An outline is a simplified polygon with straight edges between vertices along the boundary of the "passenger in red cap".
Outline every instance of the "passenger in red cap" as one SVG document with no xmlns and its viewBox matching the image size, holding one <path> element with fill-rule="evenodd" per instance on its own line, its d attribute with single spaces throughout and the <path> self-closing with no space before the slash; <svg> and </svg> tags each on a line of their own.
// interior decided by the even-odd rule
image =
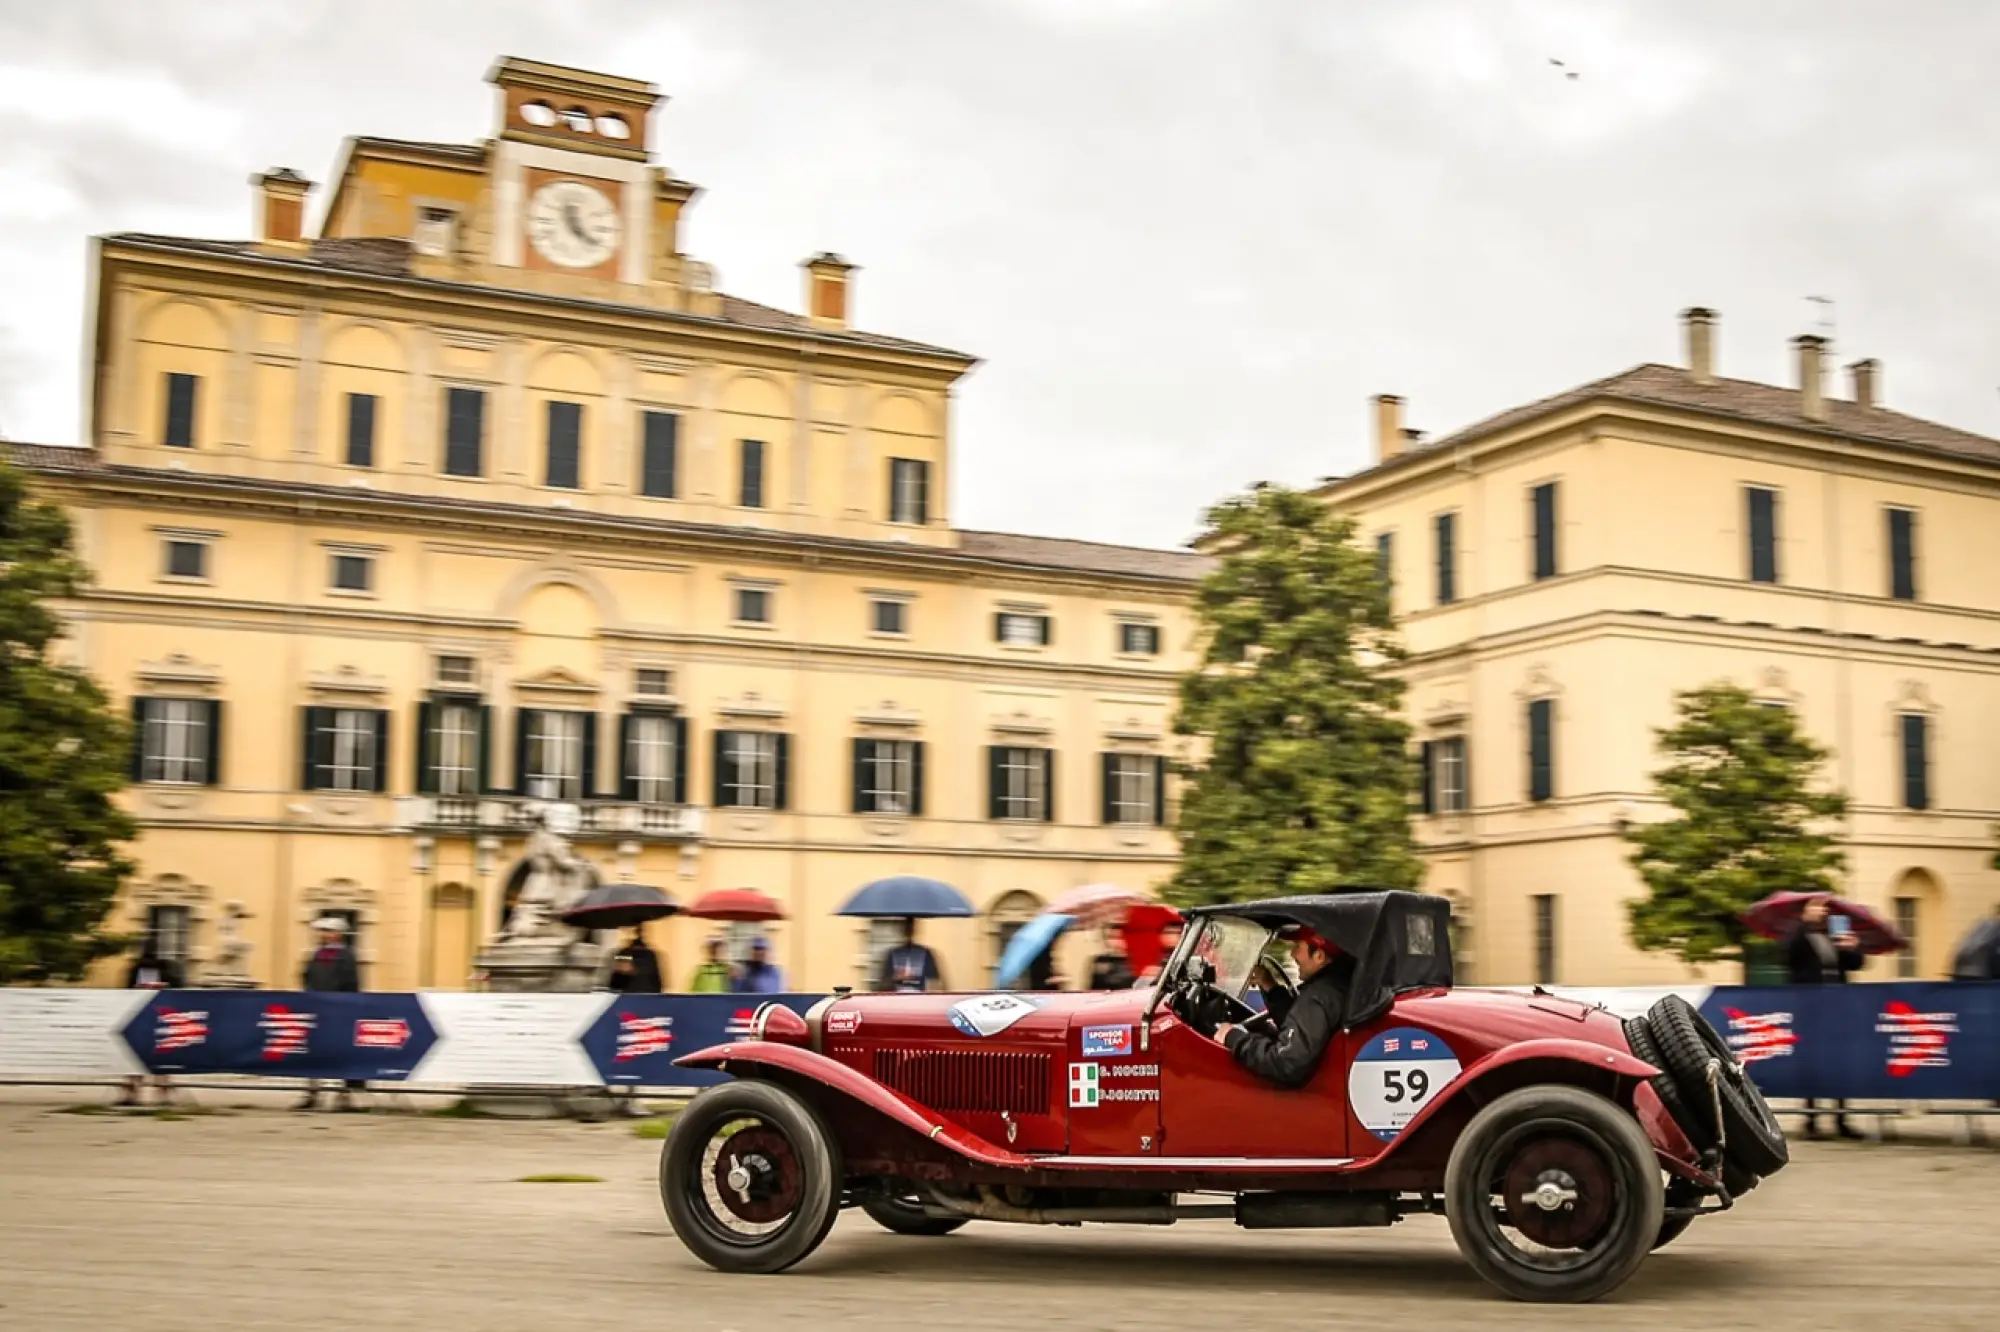
<svg viewBox="0 0 2000 1332">
<path fill-rule="evenodd" d="M 1275 1034 L 1225 1023 L 1219 1026 L 1214 1035 L 1246 1069 L 1282 1087 L 1300 1087 L 1311 1079 L 1342 1022 L 1346 992 L 1353 974 L 1353 959 L 1328 941 L 1304 927 L 1291 927 L 1285 932 L 1302 982 L 1294 995 L 1272 982 L 1264 966 L 1259 966 L 1258 979 Z"/>
</svg>

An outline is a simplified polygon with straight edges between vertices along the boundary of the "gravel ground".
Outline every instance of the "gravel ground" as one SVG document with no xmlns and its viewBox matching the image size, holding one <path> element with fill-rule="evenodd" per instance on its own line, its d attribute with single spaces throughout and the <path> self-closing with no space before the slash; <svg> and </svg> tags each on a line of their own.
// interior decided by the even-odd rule
<svg viewBox="0 0 2000 1332">
<path fill-rule="evenodd" d="M 1254 1325 L 1408 1331 L 1445 1327 L 1635 1329 L 1989 1328 L 2000 1305 L 2000 1150 L 1929 1142 L 1795 1145 L 1795 1164 L 1728 1215 L 1700 1222 L 1608 1301 L 1578 1309 L 1511 1304 L 1490 1291 L 1458 1257 L 1442 1219 L 1412 1219 L 1387 1232 L 1242 1233 L 1226 1222 L 1185 1222 L 1168 1229 L 974 1226 L 944 1239 L 897 1238 L 850 1213 L 815 1257 L 781 1277 L 724 1277 L 693 1261 L 668 1230 L 654 1190 L 659 1142 L 639 1139 L 630 1123 L 507 1122 L 406 1114 L 295 1115 L 272 1097 L 205 1095 L 210 1112 L 181 1119 L 73 1111 L 82 1091 L 0 1088 L 0 1327 L 33 1332 L 132 1327 L 164 1332 L 283 1328 L 507 1332 L 587 1324 L 697 1332 L 847 1329 L 1172 1329 Z M 534 1175 L 584 1176 L 578 1182 L 523 1182 Z"/>
</svg>

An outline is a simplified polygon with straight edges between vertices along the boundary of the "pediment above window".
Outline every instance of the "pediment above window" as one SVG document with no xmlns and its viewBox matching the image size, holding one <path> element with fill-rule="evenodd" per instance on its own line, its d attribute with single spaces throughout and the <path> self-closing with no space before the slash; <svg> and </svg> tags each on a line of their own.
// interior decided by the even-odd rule
<svg viewBox="0 0 2000 1332">
<path fill-rule="evenodd" d="M 336 695 L 378 697 L 388 692 L 388 682 L 385 677 L 365 672 L 349 663 L 330 671 L 314 672 L 308 679 L 308 687 L 316 696 Z"/>
<path fill-rule="evenodd" d="M 518 693 L 539 694 L 595 695 L 598 691 L 597 684 L 563 667 L 553 667 L 546 670 L 515 681 L 514 688 Z"/>
<path fill-rule="evenodd" d="M 155 689 L 162 687 L 197 692 L 211 690 L 220 687 L 222 676 L 218 666 L 198 662 L 186 655 L 175 653 L 157 661 L 141 662 L 135 672 L 136 679 L 148 688 Z"/>
</svg>

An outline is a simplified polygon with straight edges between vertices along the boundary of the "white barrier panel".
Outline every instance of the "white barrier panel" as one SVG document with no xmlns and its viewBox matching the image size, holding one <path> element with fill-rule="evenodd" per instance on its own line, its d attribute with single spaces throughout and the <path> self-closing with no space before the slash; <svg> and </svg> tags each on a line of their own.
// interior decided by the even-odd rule
<svg viewBox="0 0 2000 1332">
<path fill-rule="evenodd" d="M 39 1077 L 128 1075 L 146 1071 L 122 1036 L 123 1029 L 152 996 L 147 991 L 74 989 L 0 989 L 0 1074 Z"/>
</svg>

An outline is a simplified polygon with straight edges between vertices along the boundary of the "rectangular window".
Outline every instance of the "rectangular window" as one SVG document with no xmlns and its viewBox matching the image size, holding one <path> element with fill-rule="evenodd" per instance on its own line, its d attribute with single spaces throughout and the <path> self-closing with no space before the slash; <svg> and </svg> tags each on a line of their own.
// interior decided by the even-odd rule
<svg viewBox="0 0 2000 1332">
<path fill-rule="evenodd" d="M 995 637 L 998 642 L 1011 646 L 1046 646 L 1051 640 L 1050 618 L 1045 615 L 1016 612 L 999 612 L 995 618 Z"/>
<path fill-rule="evenodd" d="M 147 908 L 145 932 L 149 952 L 160 959 L 185 965 L 190 956 L 191 909 L 182 905 L 152 905 Z"/>
<path fill-rule="evenodd" d="M 468 686 L 475 682 L 475 662 L 472 657 L 463 655 L 443 655 L 436 658 L 435 675 L 438 684 Z"/>
<path fill-rule="evenodd" d="M 591 714 L 571 711 L 532 709 L 521 712 L 524 746 L 520 793 L 534 798 L 567 801 L 581 800 L 586 794 L 586 763 Z"/>
<path fill-rule="evenodd" d="M 928 520 L 929 465 L 928 461 L 891 458 L 890 466 L 889 522 L 901 524 L 924 525 Z"/>
<path fill-rule="evenodd" d="M 219 703 L 203 699 L 153 698 L 135 700 L 139 753 L 137 779 L 150 783 L 186 785 L 212 785 L 216 781 L 213 769 L 216 750 Z"/>
<path fill-rule="evenodd" d="M 575 489 L 580 486 L 580 460 L 582 409 L 580 404 L 563 401 L 551 401 L 547 404 L 546 434 L 545 485 L 551 488 Z"/>
<path fill-rule="evenodd" d="M 1051 821 L 1053 816 L 1053 779 L 1052 750 L 1013 746 L 990 747 L 989 814 L 993 819 Z"/>
<path fill-rule="evenodd" d="M 208 575 L 207 563 L 208 547 L 204 542 L 189 540 L 170 539 L 165 542 L 165 573 L 167 577 L 179 579 L 205 580 Z"/>
<path fill-rule="evenodd" d="M 854 743 L 854 812 L 895 815 L 918 815 L 922 813 L 921 796 L 922 743 L 914 741 L 856 739 Z"/>
<path fill-rule="evenodd" d="M 877 635 L 892 636 L 905 636 L 908 631 L 908 605 L 903 601 L 891 599 L 876 599 L 871 602 L 871 632 Z"/>
<path fill-rule="evenodd" d="M 677 446 L 679 417 L 673 413 L 649 410 L 642 414 L 642 428 L 640 491 L 646 497 L 671 499 L 677 497 Z"/>
<path fill-rule="evenodd" d="M 1915 979 L 1918 974 L 1918 920 L 1919 902 L 1916 897 L 1899 896 L 1894 899 L 1895 925 L 1906 941 L 1906 945 L 1898 952 L 1896 962 L 1898 979 Z"/>
<path fill-rule="evenodd" d="M 321 707 L 306 708 L 307 758 L 304 789 L 355 793 L 383 790 L 383 760 L 387 737 L 387 714 L 376 710 Z"/>
<path fill-rule="evenodd" d="M 1558 570 L 1557 525 L 1557 482 L 1547 482 L 1534 487 L 1531 492 L 1533 547 L 1532 577 L 1538 581 L 1556 577 Z"/>
<path fill-rule="evenodd" d="M 373 559 L 364 555 L 336 553 L 332 556 L 332 586 L 335 590 L 351 592 L 367 592 L 371 590 Z"/>
<path fill-rule="evenodd" d="M 451 386 L 447 391 L 446 445 L 444 471 L 448 476 L 479 477 L 483 475 L 484 410 L 486 395 L 482 390 Z"/>
<path fill-rule="evenodd" d="M 1528 710 L 1528 766 L 1529 770 L 1528 797 L 1531 802 L 1542 802 L 1551 799 L 1553 794 L 1553 699 L 1540 699 L 1530 702 Z"/>
<path fill-rule="evenodd" d="M 1535 939 L 1535 957 L 1534 961 L 1535 983 L 1539 985 L 1551 985 L 1557 982 L 1557 922 L 1556 899 L 1554 895 L 1543 894 L 1533 896 Z"/>
<path fill-rule="evenodd" d="M 775 810 L 784 808 L 784 775 L 787 737 L 774 733 L 719 730 L 716 734 L 717 763 L 716 778 L 716 805 L 723 807 Z"/>
<path fill-rule="evenodd" d="M 681 803 L 680 788 L 684 765 L 681 753 L 681 739 L 684 729 L 681 719 L 662 713 L 634 713 L 626 719 L 625 761 L 626 797 L 647 804 L 665 805 Z"/>
<path fill-rule="evenodd" d="M 1890 597 L 1913 602 L 1917 597 L 1915 540 L 1917 515 L 1914 510 L 1893 508 L 1887 510 Z"/>
<path fill-rule="evenodd" d="M 1160 650 L 1160 631 L 1158 625 L 1136 622 L 1121 622 L 1118 626 L 1118 650 L 1121 655 L 1156 656 Z"/>
<path fill-rule="evenodd" d="M 378 398 L 373 394 L 348 393 L 347 398 L 347 426 L 345 459 L 346 465 L 362 468 L 372 468 L 375 464 L 375 449 L 377 406 Z"/>
<path fill-rule="evenodd" d="M 1456 545 L 1456 513 L 1442 513 L 1435 518 L 1436 602 L 1441 606 L 1454 603 L 1458 596 L 1456 581 L 1457 556 Z"/>
<path fill-rule="evenodd" d="M 1158 755 L 1126 753 L 1103 753 L 1102 758 L 1102 822 L 1109 825 L 1161 825 L 1164 821 L 1164 758 Z"/>
<path fill-rule="evenodd" d="M 1376 535 L 1375 546 L 1377 573 L 1385 587 L 1393 592 L 1394 582 L 1394 531 L 1384 531 Z"/>
<path fill-rule="evenodd" d="M 761 508 L 765 506 L 765 443 L 759 440 L 745 439 L 739 442 L 739 506 L 749 508 Z"/>
<path fill-rule="evenodd" d="M 1749 577 L 1752 582 L 1775 584 L 1780 580 L 1777 554 L 1777 491 L 1761 487 L 1746 487 Z"/>
<path fill-rule="evenodd" d="M 479 705 L 464 703 L 448 703 L 438 706 L 428 743 L 431 747 L 436 794 L 464 797 L 479 794 L 483 784 L 483 710 Z"/>
<path fill-rule="evenodd" d="M 162 443 L 169 447 L 191 448 L 195 446 L 197 391 L 198 379 L 195 375 L 180 373 L 167 373 L 166 378 L 165 409 L 162 438 Z"/>
<path fill-rule="evenodd" d="M 1911 810 L 1927 810 L 1931 804 L 1929 765 L 1930 718 L 1924 714 L 1903 714 L 1900 718 L 1902 750 L 1903 806 Z"/>
<path fill-rule="evenodd" d="M 1438 814 L 1457 814 L 1465 812 L 1468 806 L 1468 788 L 1466 758 L 1466 737 L 1454 736 L 1433 741 L 1431 746 L 1432 788 L 1431 808 Z"/>
<path fill-rule="evenodd" d="M 772 612 L 772 595 L 767 589 L 739 587 L 734 590 L 734 614 L 736 622 L 750 624 L 767 624 L 771 622 Z"/>
<path fill-rule="evenodd" d="M 658 699 L 671 697 L 672 692 L 672 676 L 669 670 L 662 668 L 637 668 L 634 673 L 634 693 L 639 696 Z"/>
</svg>

